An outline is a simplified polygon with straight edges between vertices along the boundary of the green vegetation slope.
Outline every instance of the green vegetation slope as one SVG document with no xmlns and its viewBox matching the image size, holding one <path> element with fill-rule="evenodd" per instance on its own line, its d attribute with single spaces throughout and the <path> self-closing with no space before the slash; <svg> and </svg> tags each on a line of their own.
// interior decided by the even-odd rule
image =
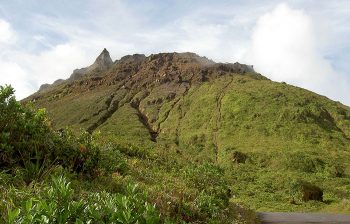
<svg viewBox="0 0 350 224">
<path fill-rule="evenodd" d="M 89 66 L 84 74 L 77 76 L 73 74 L 71 78 L 45 87 L 24 101 L 32 101 L 37 108 L 46 108 L 55 128 L 59 129 L 69 126 L 75 130 L 84 129 L 91 133 L 100 133 L 100 144 L 111 143 L 123 146 L 131 171 L 130 176 L 151 192 L 152 200 L 158 203 L 161 212 L 169 214 L 180 214 L 183 220 L 198 219 L 190 208 L 195 205 L 199 210 L 198 216 L 204 213 L 211 217 L 219 214 L 212 213 L 216 209 L 227 208 L 232 204 L 241 204 L 260 211 L 327 211 L 350 212 L 350 108 L 309 91 L 283 83 L 272 82 L 254 71 L 251 66 L 239 64 L 227 64 L 217 63 L 191 53 L 163 53 L 149 56 L 139 55 L 126 56 L 107 66 Z M 323 191 L 322 201 L 304 197 L 306 184 Z M 99 57 L 108 58 L 107 51 L 103 51 Z"/>
</svg>

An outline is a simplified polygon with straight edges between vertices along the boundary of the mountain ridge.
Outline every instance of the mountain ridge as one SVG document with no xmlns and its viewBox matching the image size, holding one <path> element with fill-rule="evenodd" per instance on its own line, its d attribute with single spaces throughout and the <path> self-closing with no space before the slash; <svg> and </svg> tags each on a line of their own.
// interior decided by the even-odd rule
<svg viewBox="0 0 350 224">
<path fill-rule="evenodd" d="M 41 93 L 47 94 L 57 86 L 62 85 L 71 89 L 78 87 L 78 91 L 91 90 L 89 89 L 104 85 L 110 86 L 117 83 L 118 88 L 127 89 L 154 88 L 154 86 L 167 85 L 167 88 L 176 90 L 185 88 L 182 94 L 186 93 L 192 84 L 196 84 L 208 81 L 222 75 L 233 74 L 248 74 L 260 79 L 267 79 L 255 72 L 252 66 L 241 64 L 237 62 L 233 64 L 229 63 L 217 63 L 205 57 L 201 57 L 193 53 L 188 52 L 182 53 L 165 53 L 153 54 L 147 57 L 141 54 L 127 55 L 118 60 L 113 63 L 108 52 L 105 48 L 92 65 L 82 69 L 74 70 L 73 74 L 66 80 L 59 79 L 51 85 L 45 84 L 45 88 L 40 88 L 39 91 L 23 101 L 30 100 L 36 100 L 40 98 Z M 140 99 L 136 99 L 129 104 L 138 112 L 139 120 L 146 126 L 152 136 L 156 136 L 160 128 L 160 123 L 157 128 L 153 128 L 148 121 L 148 116 L 143 114 L 143 109 L 139 109 Z M 117 108 L 112 101 L 114 96 L 113 93 L 107 101 L 107 110 L 97 122 L 90 125 L 87 129 L 90 133 L 94 130 L 112 115 Z M 173 92 L 169 92 L 166 98 L 171 99 L 177 95 Z M 83 118 L 78 123 L 84 123 L 87 119 Z"/>
<path fill-rule="evenodd" d="M 217 63 L 205 57 L 201 57 L 194 53 L 189 52 L 179 53 L 175 52 L 171 53 L 166 53 L 152 54 L 147 57 L 143 54 L 139 54 L 127 55 L 120 58 L 120 59 L 113 62 L 107 49 L 105 47 L 93 64 L 87 67 L 79 69 L 75 69 L 69 78 L 66 80 L 59 79 L 50 85 L 51 84 L 44 84 L 39 88 L 39 92 L 45 90 L 53 85 L 61 84 L 65 81 L 74 81 L 83 78 L 87 78 L 87 76 L 97 76 L 110 68 L 118 66 L 118 64 L 127 64 L 133 63 L 140 64 L 146 60 L 153 61 L 160 58 L 165 58 L 167 61 L 175 55 L 181 58 L 189 59 L 197 61 L 199 65 L 203 65 L 203 67 L 208 67 L 216 64 L 223 69 L 236 70 L 239 72 L 254 72 L 253 67 L 236 62 L 235 64 L 227 63 Z M 158 63 L 162 63 L 159 60 Z"/>
<path fill-rule="evenodd" d="M 85 68 L 74 71 L 70 78 L 66 80 L 58 80 L 35 93 L 23 101 L 33 100 L 35 101 L 52 93 L 59 98 L 72 93 L 79 94 L 91 91 L 95 89 L 105 87 L 113 92 L 106 94 L 104 109 L 101 108 L 89 118 L 83 117 L 76 123 L 83 124 L 89 121 L 90 118 L 98 117 L 97 120 L 85 128 L 90 132 L 94 131 L 98 127 L 113 115 L 113 113 L 128 101 L 131 107 L 137 111 L 139 120 L 148 130 L 153 141 L 160 131 L 160 126 L 166 119 L 159 121 L 159 116 L 146 111 L 149 106 L 155 105 L 158 112 L 164 101 L 171 101 L 177 99 L 173 106 L 177 104 L 181 97 L 185 97 L 190 88 L 220 79 L 230 79 L 230 77 L 248 77 L 257 80 L 264 80 L 272 82 L 260 74 L 255 72 L 252 66 L 241 64 L 237 62 L 233 64 L 229 63 L 217 63 L 205 57 L 201 57 L 193 53 L 188 52 L 184 53 L 165 53 L 153 54 L 147 57 L 141 54 L 127 55 L 114 62 L 111 59 L 108 51 L 104 49 L 92 65 Z M 153 90 L 162 91 L 164 95 L 160 98 L 151 100 L 146 103 L 141 102 L 145 99 L 149 97 Z M 333 119 L 328 112 L 319 112 L 331 120 Z M 233 80 L 226 80 L 229 82 L 222 89 L 226 89 Z M 59 94 L 54 93 L 61 88 L 66 89 Z M 238 82 L 246 83 L 246 80 L 238 80 Z M 217 100 L 222 100 L 222 96 L 218 96 Z M 219 114 L 221 109 L 217 103 Z M 122 100 L 129 95 L 125 102 Z M 170 111 L 166 111 L 166 115 L 169 115 Z M 122 97 L 117 95 L 122 93 Z"/>
<path fill-rule="evenodd" d="M 161 53 L 148 56 L 140 54 L 125 56 L 114 62 L 108 69 L 92 71 L 74 80 L 61 81 L 44 91 L 39 91 L 22 102 L 32 101 L 37 108 L 46 108 L 55 128 L 60 129 L 68 126 L 77 131 L 83 129 L 93 133 L 100 133 L 106 141 L 142 149 L 150 153 L 157 153 L 158 159 L 167 158 L 168 163 L 182 165 L 211 163 L 223 167 L 233 190 L 240 201 L 259 210 L 288 211 L 305 209 L 310 210 L 314 209 L 313 204 L 306 204 L 300 207 L 287 203 L 291 183 L 300 179 L 321 186 L 327 196 L 340 203 L 344 196 L 350 193 L 346 186 L 350 172 L 350 165 L 348 159 L 350 155 L 350 108 L 346 106 L 310 91 L 283 83 L 274 82 L 254 71 L 252 66 L 235 63 L 217 63 L 193 53 Z M 317 204 L 317 209 L 330 209 L 327 204 Z M 145 168 L 144 172 L 156 175 L 150 168 Z M 178 172 L 165 174 L 176 178 Z M 144 177 L 140 177 L 141 183 Z"/>
</svg>

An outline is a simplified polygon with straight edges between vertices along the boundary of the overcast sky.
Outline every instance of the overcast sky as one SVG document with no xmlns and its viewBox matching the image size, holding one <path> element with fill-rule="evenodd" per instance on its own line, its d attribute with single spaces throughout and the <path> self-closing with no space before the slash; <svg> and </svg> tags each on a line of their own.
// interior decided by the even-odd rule
<svg viewBox="0 0 350 224">
<path fill-rule="evenodd" d="M 128 54 L 139 53 L 149 54 L 163 52 L 178 52 L 191 51 L 219 62 L 240 62 L 254 65 L 255 70 L 275 81 L 282 81 L 311 90 L 348 105 L 350 104 L 350 1 L 346 0 L 331 1 L 313 0 L 276 1 L 252 0 L 211 1 L 201 0 L 196 1 L 180 0 L 176 1 L 164 0 L 143 1 L 139 0 L 51 0 L 0 0 L 0 85 L 7 83 L 16 88 L 16 96 L 20 99 L 34 92 L 44 83 L 50 83 L 60 78 L 68 78 L 74 69 L 84 67 L 92 63 L 105 46 L 114 60 Z"/>
</svg>

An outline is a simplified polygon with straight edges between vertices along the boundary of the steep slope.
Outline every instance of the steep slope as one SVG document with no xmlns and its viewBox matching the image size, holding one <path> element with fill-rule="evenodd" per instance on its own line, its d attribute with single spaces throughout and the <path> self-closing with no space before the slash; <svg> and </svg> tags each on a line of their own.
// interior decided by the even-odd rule
<svg viewBox="0 0 350 224">
<path fill-rule="evenodd" d="M 138 121 L 144 128 L 148 130 L 150 139 L 154 142 L 161 131 L 161 125 L 167 120 L 167 116 L 178 101 L 186 95 L 191 88 L 216 79 L 221 76 L 231 76 L 244 73 L 254 79 L 266 79 L 254 73 L 251 67 L 239 64 L 218 64 L 192 53 L 168 53 L 148 56 L 140 55 L 125 56 L 108 69 L 110 65 L 102 67 L 96 66 L 104 54 L 109 59 L 109 53 L 104 49 L 93 65 L 79 70 L 75 70 L 68 80 L 56 82 L 43 91 L 41 90 L 26 100 L 35 100 L 36 105 L 47 108 L 54 120 L 58 129 L 68 125 L 78 128 L 85 128 L 91 132 L 97 129 L 102 129 L 115 135 L 113 128 L 107 128 L 115 123 L 109 121 L 119 116 L 118 110 L 124 109 L 131 113 L 135 113 Z M 163 108 L 163 105 L 169 105 L 169 109 Z M 131 131 L 125 127 L 124 133 Z"/>
<path fill-rule="evenodd" d="M 99 131 L 105 136 L 110 136 L 117 142 L 136 145 L 146 148 L 157 148 L 161 152 L 188 164 L 208 162 L 218 164 L 226 169 L 232 181 L 232 188 L 238 200 L 255 208 L 265 210 L 291 210 L 310 209 L 316 206 L 294 207 L 288 204 L 289 184 L 292 179 L 304 178 L 323 187 L 327 193 L 326 196 L 337 202 L 349 197 L 350 189 L 346 186 L 350 181 L 347 177 L 349 173 L 350 139 L 350 108 L 309 91 L 283 83 L 273 82 L 257 73 L 249 66 L 237 63 L 231 64 L 216 63 L 204 57 L 191 53 L 164 53 L 147 56 L 141 55 L 128 55 L 111 64 L 108 51 L 101 52 L 104 66 L 97 66 L 100 56 L 93 65 L 73 74 L 73 78 L 59 82 L 25 99 L 34 101 L 36 106 L 47 108 L 56 128 L 71 126 L 75 129 L 83 128 L 91 132 Z M 247 162 L 237 162 L 237 152 L 247 158 Z M 342 170 L 341 178 L 331 173 L 340 166 Z M 315 207 L 322 208 L 327 205 L 320 204 Z"/>
<path fill-rule="evenodd" d="M 40 91 L 27 99 L 35 101 L 36 105 L 47 108 L 53 119 L 58 129 L 68 125 L 77 128 L 84 128 L 90 131 L 101 130 L 118 136 L 118 133 L 127 133 L 135 127 L 128 127 L 128 123 L 139 123 L 138 129 L 148 131 L 149 139 L 153 141 L 167 141 L 184 147 L 195 143 L 196 139 L 204 146 L 215 145 L 214 148 L 224 148 L 243 143 L 239 143 L 229 140 L 240 135 L 245 139 L 252 137 L 264 139 L 267 145 L 269 139 L 279 139 L 287 144 L 306 143 L 312 145 L 347 145 L 350 135 L 350 115 L 347 107 L 302 89 L 285 84 L 275 83 L 254 72 L 250 66 L 238 64 L 223 64 L 217 63 L 191 53 L 167 53 L 149 56 L 139 55 L 125 56 L 113 65 L 108 52 L 105 48 L 92 66 L 75 71 L 68 80 L 58 82 L 44 92 Z M 127 118 L 136 122 L 126 122 L 124 129 L 121 123 L 115 131 L 115 121 L 124 115 L 135 114 L 134 118 Z"/>
</svg>

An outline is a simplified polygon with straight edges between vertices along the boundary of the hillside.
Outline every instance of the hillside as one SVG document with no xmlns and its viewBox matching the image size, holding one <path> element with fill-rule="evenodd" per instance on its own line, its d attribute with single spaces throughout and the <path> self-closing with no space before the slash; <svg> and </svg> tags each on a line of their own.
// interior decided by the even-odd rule
<svg viewBox="0 0 350 224">
<path fill-rule="evenodd" d="M 130 157 L 128 161 L 133 170 L 131 176 L 152 192 L 167 192 L 168 197 L 181 198 L 191 194 L 197 187 L 190 186 L 184 179 L 189 168 L 208 164 L 212 164 L 223 171 L 222 176 L 229 185 L 231 202 L 242 204 L 260 211 L 302 211 L 319 210 L 345 212 L 350 212 L 350 108 L 309 91 L 283 83 L 274 82 L 254 71 L 252 66 L 240 64 L 218 63 L 192 53 L 163 53 L 147 56 L 139 54 L 125 56 L 113 63 L 108 52 L 106 48 L 91 66 L 74 71 L 68 80 L 58 80 L 54 84 L 42 86 L 38 92 L 27 98 L 24 102 L 32 101 L 37 108 L 46 108 L 55 128 L 59 129 L 69 126 L 75 130 L 84 129 L 92 133 L 101 133 L 101 142 L 108 141 L 128 146 L 131 151 L 140 150 L 149 157 L 135 156 L 133 152 L 126 152 Z M 299 181 L 306 181 L 321 188 L 323 192 L 323 202 L 313 200 L 302 202 L 292 195 L 292 185 Z"/>
</svg>

